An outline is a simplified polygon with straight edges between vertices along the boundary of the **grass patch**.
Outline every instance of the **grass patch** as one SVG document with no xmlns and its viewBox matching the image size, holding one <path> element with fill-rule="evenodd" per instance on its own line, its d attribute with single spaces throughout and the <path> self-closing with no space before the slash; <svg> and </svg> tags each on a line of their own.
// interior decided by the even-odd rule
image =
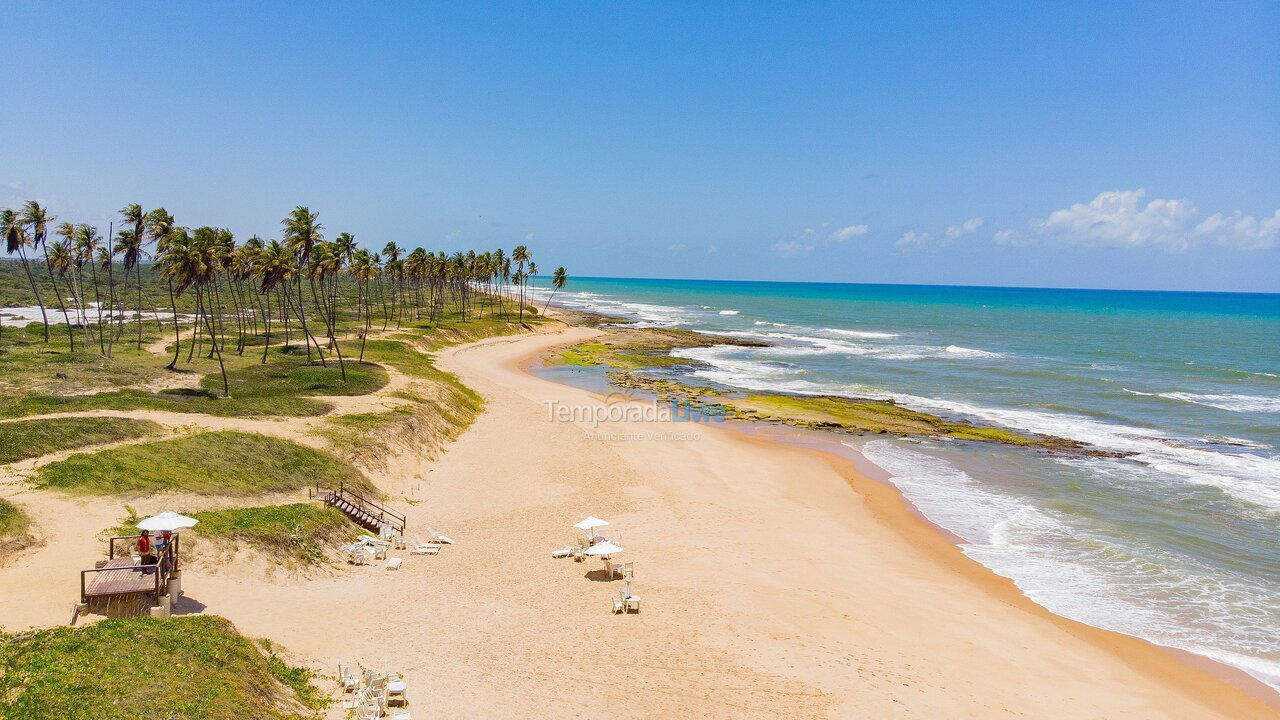
<svg viewBox="0 0 1280 720">
<path fill-rule="evenodd" d="M 0 563 L 3 563 L 6 558 L 29 543 L 31 536 L 32 519 L 15 505 L 0 497 Z"/>
<path fill-rule="evenodd" d="M 431 456 L 465 430 L 483 409 L 483 398 L 453 375 L 435 367 L 430 354 L 411 344 L 412 335 L 401 334 L 405 339 L 372 339 L 366 342 L 365 359 L 390 366 L 415 380 L 409 388 L 391 394 L 407 403 L 385 411 L 339 415 L 328 418 L 325 426 L 318 431 L 340 455 L 366 467 L 381 467 L 396 445 L 415 448 Z"/>
<path fill-rule="evenodd" d="M 279 558 L 295 564 L 312 565 L 322 564 L 327 561 L 326 551 L 353 540 L 360 532 L 338 509 L 305 503 L 283 505 L 229 509 L 191 513 L 200 522 L 192 531 L 197 537 L 245 543 L 265 552 L 273 558 Z"/>
<path fill-rule="evenodd" d="M 104 417 L 67 417 L 43 420 L 0 423 L 0 464 L 11 463 L 60 451 L 144 437 L 161 433 L 162 427 L 151 421 L 128 418 Z"/>
<path fill-rule="evenodd" d="M 351 396 L 373 393 L 386 385 L 390 378 L 384 369 L 372 363 L 359 363 L 346 359 L 346 381 L 344 382 L 336 359 L 330 360 L 328 368 L 299 359 L 287 364 L 279 360 L 266 364 L 254 364 L 228 371 L 228 381 L 231 397 L 235 399 L 288 396 L 312 396 L 316 395 Z M 201 387 L 216 393 L 221 393 L 222 381 L 220 374 L 212 373 L 204 376 L 200 381 Z"/>
<path fill-rule="evenodd" d="M 156 393 L 137 390 L 121 390 L 90 395 L 65 397 L 38 395 L 0 399 L 0 417 L 20 417 L 59 412 L 71 412 L 104 409 L 125 411 L 149 410 L 205 414 L 224 417 L 302 417 L 322 415 L 333 408 L 330 404 L 310 398 L 285 396 L 281 397 L 220 398 L 217 394 L 206 390 L 167 390 Z"/>
<path fill-rule="evenodd" d="M 327 705 L 327 699 L 310 684 L 311 671 L 290 667 L 269 648 L 265 656 L 257 644 L 236 632 L 229 621 L 215 616 L 201 615 L 163 620 L 147 618 L 115 618 L 81 627 L 62 627 L 0 637 L 0 716 L 33 720 L 135 720 L 139 718 L 181 718 L 185 720 L 238 720 L 245 717 L 266 720 L 302 720 Z"/>
<path fill-rule="evenodd" d="M 289 441 L 252 433 L 217 431 L 76 455 L 41 467 L 33 480 L 37 486 L 81 494 L 147 494 L 165 491 L 174 491 L 213 495 L 250 495 L 295 490 L 318 482 L 335 486 L 340 482 L 367 488 L 367 483 L 357 470 L 341 460 L 330 455 Z"/>
</svg>

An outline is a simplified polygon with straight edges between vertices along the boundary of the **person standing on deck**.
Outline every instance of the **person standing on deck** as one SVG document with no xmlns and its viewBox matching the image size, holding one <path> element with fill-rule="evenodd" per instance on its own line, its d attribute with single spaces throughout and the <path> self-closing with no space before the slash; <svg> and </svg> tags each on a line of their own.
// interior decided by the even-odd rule
<svg viewBox="0 0 1280 720">
<path fill-rule="evenodd" d="M 152 542 L 148 530 L 142 530 L 137 543 L 138 552 L 141 557 L 142 566 L 155 565 L 157 561 L 157 557 L 155 553 L 155 547 Z"/>
</svg>

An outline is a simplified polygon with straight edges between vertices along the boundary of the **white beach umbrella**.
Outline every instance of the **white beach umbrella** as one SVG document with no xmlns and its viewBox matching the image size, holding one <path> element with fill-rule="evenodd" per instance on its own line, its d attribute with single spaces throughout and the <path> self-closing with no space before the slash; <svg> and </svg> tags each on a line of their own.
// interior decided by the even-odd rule
<svg viewBox="0 0 1280 720">
<path fill-rule="evenodd" d="M 622 552 L 624 548 L 608 541 L 603 541 L 593 546 L 585 551 L 585 555 L 598 556 L 607 556 Z"/>
<path fill-rule="evenodd" d="M 141 530 L 154 531 L 172 531 L 184 528 L 189 528 L 199 523 L 197 519 L 170 511 L 166 511 L 157 515 L 146 518 L 138 522 L 136 526 Z"/>
<path fill-rule="evenodd" d="M 594 516 L 589 516 L 574 525 L 575 528 L 589 532 L 594 539 L 594 530 L 599 527 L 609 526 L 609 522 Z"/>
</svg>

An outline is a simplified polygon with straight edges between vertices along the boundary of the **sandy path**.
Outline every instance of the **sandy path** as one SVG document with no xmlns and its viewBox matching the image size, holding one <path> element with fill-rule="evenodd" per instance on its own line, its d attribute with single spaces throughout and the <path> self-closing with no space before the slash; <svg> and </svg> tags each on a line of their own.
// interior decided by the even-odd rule
<svg viewBox="0 0 1280 720">
<path fill-rule="evenodd" d="M 723 428 L 664 422 L 605 423 L 598 428 L 549 420 L 547 402 L 594 408 L 603 402 L 590 393 L 532 378 L 518 367 L 528 356 L 596 332 L 576 327 L 563 333 L 493 339 L 436 353 L 437 364 L 486 396 L 486 413 L 436 462 L 398 456 L 373 480 L 391 496 L 404 496 L 410 535 L 431 524 L 459 541 L 436 558 L 408 556 L 402 571 L 363 566 L 311 578 L 264 579 L 253 562 L 185 577 L 187 597 L 232 620 L 249 635 L 268 637 L 326 666 L 353 661 L 407 673 L 415 717 L 1169 718 L 1264 717 L 1272 710 L 1156 651 L 1141 654 L 1124 638 L 1113 653 L 1092 636 L 976 579 L 973 563 L 952 556 L 885 519 L 883 498 L 826 455 L 764 443 Z M 596 580 L 598 564 L 549 559 L 548 551 L 573 537 L 569 524 L 590 513 L 605 517 L 636 568 L 642 614 L 614 617 L 608 607 L 620 584 Z M 44 598 L 70 595 L 76 574 L 33 570 L 25 563 L 0 571 L 0 585 L 35 582 Z M 114 511 L 86 508 L 79 533 L 92 533 L 119 519 Z M 0 623 L 13 629 L 21 608 L 0 599 Z M 642 439 L 604 441 L 586 432 L 644 434 Z M 1212 709 L 1201 701 L 1215 691 L 1220 696 Z M 1169 674 L 1163 680 L 1135 662 Z M 696 437 L 671 440 L 671 431 Z"/>
</svg>

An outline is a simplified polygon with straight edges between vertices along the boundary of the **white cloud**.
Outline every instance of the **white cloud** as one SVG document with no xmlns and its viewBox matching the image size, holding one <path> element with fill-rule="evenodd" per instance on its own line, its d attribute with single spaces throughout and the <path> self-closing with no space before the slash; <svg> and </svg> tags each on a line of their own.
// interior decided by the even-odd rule
<svg viewBox="0 0 1280 720">
<path fill-rule="evenodd" d="M 1186 198 L 1172 200 L 1156 198 L 1144 204 L 1145 189 L 1108 191 L 1101 193 L 1087 204 L 1080 203 L 1050 213 L 1048 217 L 1030 221 L 1031 228 L 1039 234 L 1066 242 L 1091 246 L 1135 247 L 1149 246 L 1162 247 L 1172 252 L 1185 251 L 1194 241 L 1188 231 L 1190 222 L 1197 210 Z"/>
<path fill-rule="evenodd" d="M 525 235 L 524 239 L 526 242 L 530 242 L 534 240 L 534 232 L 530 232 Z"/>
<path fill-rule="evenodd" d="M 789 238 L 779 240 L 772 245 L 772 251 L 777 255 L 786 258 L 809 254 L 818 248 L 843 243 L 852 238 L 867 234 L 869 227 L 865 225 L 851 225 L 838 228 L 830 232 L 826 232 L 832 223 L 826 222 L 818 228 L 809 227 Z"/>
<path fill-rule="evenodd" d="M 682 243 L 674 243 L 667 246 L 668 252 L 679 252 L 683 251 L 686 247 L 686 245 Z"/>
<path fill-rule="evenodd" d="M 1259 220 L 1238 210 L 1231 214 L 1216 213 L 1196 222 L 1198 210 L 1190 200 L 1155 198 L 1145 202 L 1146 190 L 1136 189 L 1102 192 L 1087 204 L 1080 203 L 1052 212 L 1046 218 L 1032 220 L 1029 225 L 1034 234 L 1061 242 L 1091 246 L 1127 247 L 1158 247 L 1170 252 L 1182 252 L 1204 241 L 1215 241 L 1223 246 L 1241 250 L 1262 250 L 1280 245 L 1280 210 Z M 1015 236 L 1001 237 L 1003 232 L 996 234 L 996 241 L 1016 245 Z"/>
<path fill-rule="evenodd" d="M 860 225 L 852 225 L 843 227 L 836 230 L 830 234 L 829 239 L 835 242 L 843 242 L 853 237 L 864 235 L 868 232 L 869 228 L 866 224 Z"/>
<path fill-rule="evenodd" d="M 814 249 L 814 245 L 796 240 L 779 240 L 772 245 L 772 251 L 779 256 L 786 258 L 793 257 L 799 255 L 807 255 Z"/>
<path fill-rule="evenodd" d="M 909 231 L 902 234 L 896 242 L 896 246 L 903 249 L 918 248 L 928 245 L 931 238 L 930 233 L 926 232 L 921 232 Z"/>
<path fill-rule="evenodd" d="M 973 233 L 983 225 L 985 221 L 981 216 L 967 219 L 958 225 L 952 225 L 947 228 L 945 232 L 945 236 L 947 240 L 954 240 L 962 236 Z"/>
<path fill-rule="evenodd" d="M 706 255 L 713 255 L 719 252 L 719 246 L 715 244 L 711 244 L 707 246 Z"/>
<path fill-rule="evenodd" d="M 1018 230 L 1010 228 L 998 231 L 993 234 L 993 238 L 997 244 L 1021 247 L 1030 244 L 1031 240 L 1022 236 Z"/>
<path fill-rule="evenodd" d="M 1194 234 L 1201 237 L 1214 238 L 1222 245 L 1242 250 L 1261 250 L 1277 246 L 1280 242 L 1280 209 L 1270 217 L 1265 217 L 1261 220 L 1243 214 L 1237 209 L 1232 215 L 1225 216 L 1221 213 L 1216 213 L 1202 221 L 1195 227 Z"/>
</svg>

